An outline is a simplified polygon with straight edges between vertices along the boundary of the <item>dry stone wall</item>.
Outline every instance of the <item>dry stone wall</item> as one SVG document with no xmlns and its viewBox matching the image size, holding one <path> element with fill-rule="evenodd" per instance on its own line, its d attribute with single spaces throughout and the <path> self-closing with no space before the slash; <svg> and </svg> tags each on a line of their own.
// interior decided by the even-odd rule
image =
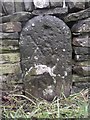
<svg viewBox="0 0 90 120">
<path fill-rule="evenodd" d="M 13 0 L 9 2 L 3 1 L 5 2 L 0 1 L 0 84 L 0 89 L 4 90 L 3 91 L 3 94 L 6 95 L 10 93 L 14 93 L 23 94 L 24 89 L 23 88 L 23 77 L 23 69 L 24 61 L 22 65 L 22 59 L 21 59 L 23 54 L 25 54 L 25 55 L 29 54 L 24 49 L 21 51 L 20 45 L 21 47 L 21 40 L 22 42 L 24 38 L 20 39 L 21 33 L 27 22 L 38 16 L 48 15 L 57 17 L 57 19 L 59 19 L 65 23 L 69 28 L 71 30 L 72 38 L 72 43 L 71 41 L 72 49 L 72 54 L 70 50 L 70 56 L 72 56 L 72 62 L 71 60 L 72 68 L 72 76 L 71 81 L 68 89 L 72 90 L 71 91 L 71 93 L 80 91 L 80 90 L 84 89 L 89 88 L 90 80 L 90 2 L 84 2 L 86 1 L 81 2 L 77 2 L 75 3 L 71 1 L 66 1 L 66 3 L 58 1 L 58 4 L 57 2 L 53 2 L 52 0 L 46 3 L 41 3 L 37 4 L 36 0 L 32 0 L 27 2 L 27 0 L 23 0 L 20 2 L 15 2 L 15 0 Z M 68 43 L 67 41 L 66 47 L 68 47 Z M 27 40 L 29 39 L 25 36 Z M 33 23 L 32 28 L 34 25 Z M 28 64 L 27 67 L 25 66 L 27 68 L 28 68 Z M 52 60 L 54 60 L 53 57 Z M 47 30 L 47 25 L 46 28 Z M 27 42 L 28 45 L 28 40 Z M 21 52 L 23 53 L 22 55 Z"/>
</svg>

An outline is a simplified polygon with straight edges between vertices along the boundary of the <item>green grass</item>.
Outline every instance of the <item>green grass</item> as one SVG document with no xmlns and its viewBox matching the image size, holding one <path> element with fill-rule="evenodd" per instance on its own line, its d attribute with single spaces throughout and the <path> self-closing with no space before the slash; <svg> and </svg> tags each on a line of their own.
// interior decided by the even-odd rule
<svg viewBox="0 0 90 120">
<path fill-rule="evenodd" d="M 2 105 L 2 117 L 5 118 L 25 118 L 25 120 L 27 120 L 27 118 L 33 118 L 31 117 L 42 118 L 51 118 L 49 119 L 58 118 L 87 118 L 88 116 L 88 90 L 83 90 L 79 93 L 74 94 L 70 95 L 67 99 L 62 93 L 62 97 L 60 99 L 58 98 L 53 100 L 51 103 L 44 100 L 40 100 L 42 101 L 36 99 L 35 101 L 34 99 L 34 101 L 27 97 L 23 95 L 10 95 L 9 100 Z"/>
</svg>

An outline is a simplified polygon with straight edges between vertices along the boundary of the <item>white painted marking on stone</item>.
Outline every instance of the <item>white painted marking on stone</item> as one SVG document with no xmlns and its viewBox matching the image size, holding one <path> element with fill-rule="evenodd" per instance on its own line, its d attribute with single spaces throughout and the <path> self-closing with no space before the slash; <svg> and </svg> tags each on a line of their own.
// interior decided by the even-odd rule
<svg viewBox="0 0 90 120">
<path fill-rule="evenodd" d="M 54 83 L 56 84 L 56 79 L 52 78 L 54 79 Z"/>
<path fill-rule="evenodd" d="M 50 76 L 56 77 L 56 73 L 55 75 L 53 72 L 56 66 L 52 67 L 53 68 L 48 67 L 45 65 L 39 64 L 41 65 L 35 65 L 36 71 L 37 76 L 38 75 L 42 74 L 46 72 L 50 74 Z"/>
<path fill-rule="evenodd" d="M 28 72 L 30 72 L 33 68 L 34 67 L 31 67 Z"/>
<path fill-rule="evenodd" d="M 30 67 L 29 69 L 25 74 L 25 76 L 29 74 L 28 73 L 34 68 L 32 67 Z M 24 69 L 27 70 L 27 68 Z"/>
<path fill-rule="evenodd" d="M 48 94 L 52 96 L 53 94 L 53 86 L 47 86 L 47 87 L 44 91 L 43 89 L 43 94 L 44 96 L 48 95 Z"/>
<path fill-rule="evenodd" d="M 38 57 L 36 56 L 33 57 L 35 58 L 33 59 L 38 60 Z"/>
</svg>

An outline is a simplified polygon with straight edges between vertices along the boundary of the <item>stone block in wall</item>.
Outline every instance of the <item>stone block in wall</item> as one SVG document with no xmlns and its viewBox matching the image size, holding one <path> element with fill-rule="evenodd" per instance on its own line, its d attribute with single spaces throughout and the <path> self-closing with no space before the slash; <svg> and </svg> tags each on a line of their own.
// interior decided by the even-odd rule
<svg viewBox="0 0 90 120">
<path fill-rule="evenodd" d="M 73 0 L 66 0 L 66 3 L 70 10 L 70 12 L 74 11 L 73 12 L 85 9 L 85 0 L 82 0 L 81 2 Z"/>
<path fill-rule="evenodd" d="M 50 2 L 50 7 L 63 7 L 63 1 L 61 0 L 49 0 Z"/>
<path fill-rule="evenodd" d="M 23 0 L 25 8 L 25 11 L 32 11 L 34 8 L 33 0 Z"/>
<path fill-rule="evenodd" d="M 14 0 L 9 1 L 5 0 L 2 1 L 3 7 L 3 9 L 6 15 L 11 14 L 13 14 L 15 11 L 14 4 Z"/>
<path fill-rule="evenodd" d="M 77 33 L 89 33 L 90 31 L 90 18 L 88 18 L 86 19 L 78 21 L 76 24 L 74 24 L 71 30 L 72 32 Z M 90 12 L 89 13 L 90 15 Z"/>
<path fill-rule="evenodd" d="M 84 89 L 90 88 L 90 83 L 88 82 L 76 82 L 75 81 L 74 86 L 79 88 Z"/>
<path fill-rule="evenodd" d="M 0 54 L 3 53 L 4 53 L 17 52 L 19 52 L 19 46 L 0 46 Z"/>
<path fill-rule="evenodd" d="M 0 53 L 8 53 L 15 52 L 19 52 L 19 47 L 18 40 L 15 40 L 11 39 L 13 40 L 7 39 L 3 39 L 5 40 L 0 40 Z"/>
<path fill-rule="evenodd" d="M 2 86 L 0 89 L 1 91 L 2 89 L 2 95 L 5 96 L 3 95 L 14 94 L 22 94 L 23 88 L 22 90 L 23 84 L 22 83 L 21 74 L 19 73 L 17 74 L 12 74 L 4 75 L 0 76 L 0 81 L 3 81 L 1 82 Z"/>
<path fill-rule="evenodd" d="M 74 93 L 78 93 L 82 91 L 82 90 L 86 90 L 89 89 L 88 85 L 90 85 L 90 82 L 89 84 L 87 83 L 78 83 L 81 84 L 77 86 L 73 86 L 72 89 L 71 93 L 73 94 Z"/>
<path fill-rule="evenodd" d="M 90 66 L 85 67 L 87 66 L 74 66 L 73 69 L 74 73 L 78 74 L 76 75 L 86 76 L 90 76 Z"/>
<path fill-rule="evenodd" d="M 3 21 L 3 23 L 12 21 L 13 22 L 23 22 L 27 21 L 34 16 L 29 12 L 23 12 L 25 11 L 21 12 L 16 12 L 10 15 L 5 16 L 1 17 L 0 18 L 0 23 L 2 23 Z"/>
<path fill-rule="evenodd" d="M 74 60 L 78 62 L 82 61 L 86 61 L 90 60 L 90 55 L 86 55 L 82 54 L 83 55 L 74 55 Z"/>
<path fill-rule="evenodd" d="M 7 63 L 5 64 L 0 64 L 0 75 L 4 74 L 2 75 L 7 74 L 11 73 L 9 74 L 13 73 L 17 73 L 15 74 L 20 73 L 21 70 L 20 63 L 15 63 L 13 64 Z"/>
<path fill-rule="evenodd" d="M 49 6 L 49 0 L 33 0 L 33 5 L 34 3 L 35 8 L 40 8 L 38 9 L 44 8 L 48 8 Z"/>
<path fill-rule="evenodd" d="M 45 9 L 41 9 L 33 10 L 32 14 L 35 15 L 41 15 L 45 14 L 50 15 L 63 15 L 67 13 L 68 11 L 68 7 L 62 8 L 64 7 L 55 7 L 57 8 Z"/>
<path fill-rule="evenodd" d="M 87 35 L 83 36 L 73 37 L 72 43 L 74 46 L 81 47 L 90 47 L 90 39 L 89 35 Z"/>
<path fill-rule="evenodd" d="M 4 23 L 0 24 L 0 29 L 1 27 L 0 32 L 20 32 L 22 28 L 21 27 L 21 23 L 19 22 L 6 22 L 8 23 Z"/>
<path fill-rule="evenodd" d="M 13 39 L 11 40 L 15 39 L 19 39 L 19 34 L 17 32 L 13 33 L 4 33 L 0 32 L 0 40 L 7 39 Z"/>
<path fill-rule="evenodd" d="M 64 21 L 67 22 L 76 21 L 84 19 L 90 17 L 90 7 L 86 9 L 75 13 L 70 13 L 64 17 Z"/>
<path fill-rule="evenodd" d="M 7 39 L 0 40 L 0 45 L 3 46 L 19 46 L 19 41 L 16 39 L 9 39 L 5 38 Z"/>
<path fill-rule="evenodd" d="M 2 8 L 2 4 L 1 0 L 0 1 L 0 17 L 4 14 Z"/>
<path fill-rule="evenodd" d="M 24 5 L 24 4 L 23 0 L 17 1 L 19 0 L 14 0 L 14 4 L 15 12 L 25 11 L 23 10 L 25 10 Z"/>
<path fill-rule="evenodd" d="M 20 53 L 5 53 L 7 54 L 3 53 L 5 54 L 0 54 L 0 63 L 13 63 L 20 62 Z"/>
<path fill-rule="evenodd" d="M 87 61 L 79 62 L 75 62 L 76 65 L 85 66 L 90 66 L 90 61 L 89 60 Z"/>
<path fill-rule="evenodd" d="M 72 76 L 72 81 L 75 82 L 90 82 L 90 76 L 85 77 L 74 74 Z"/>
<path fill-rule="evenodd" d="M 24 5 L 23 0 L 17 1 L 19 0 L 12 0 L 10 1 L 4 0 L 2 1 L 3 7 L 3 9 L 6 15 L 12 14 L 16 12 L 24 11 Z"/>
<path fill-rule="evenodd" d="M 85 3 L 86 7 L 86 8 L 90 7 L 90 0 L 86 0 L 86 5 Z"/>
<path fill-rule="evenodd" d="M 73 72 L 77 74 L 77 75 L 86 76 L 90 76 L 90 61 L 86 61 L 88 62 L 77 62 L 73 67 Z"/>
<path fill-rule="evenodd" d="M 73 46 L 73 48 L 74 54 L 79 55 L 90 55 L 90 48 L 84 47 L 77 47 Z"/>
</svg>

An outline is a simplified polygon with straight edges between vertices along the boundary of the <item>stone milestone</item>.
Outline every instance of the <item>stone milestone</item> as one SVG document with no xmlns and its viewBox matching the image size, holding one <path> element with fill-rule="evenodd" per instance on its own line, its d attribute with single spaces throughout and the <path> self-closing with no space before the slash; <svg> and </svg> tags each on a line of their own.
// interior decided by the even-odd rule
<svg viewBox="0 0 90 120">
<path fill-rule="evenodd" d="M 56 96 L 60 97 L 62 89 L 67 97 L 70 93 L 71 81 L 71 61 L 72 57 L 71 38 L 71 34 L 70 30 L 66 24 L 63 21 L 56 17 L 48 15 L 41 15 L 37 17 L 35 17 L 27 22 L 22 31 L 20 37 L 20 44 L 21 64 L 23 75 L 24 84 L 25 88 L 25 92 L 30 98 L 32 94 L 35 98 L 42 98 L 47 100 L 50 101 Z"/>
</svg>

